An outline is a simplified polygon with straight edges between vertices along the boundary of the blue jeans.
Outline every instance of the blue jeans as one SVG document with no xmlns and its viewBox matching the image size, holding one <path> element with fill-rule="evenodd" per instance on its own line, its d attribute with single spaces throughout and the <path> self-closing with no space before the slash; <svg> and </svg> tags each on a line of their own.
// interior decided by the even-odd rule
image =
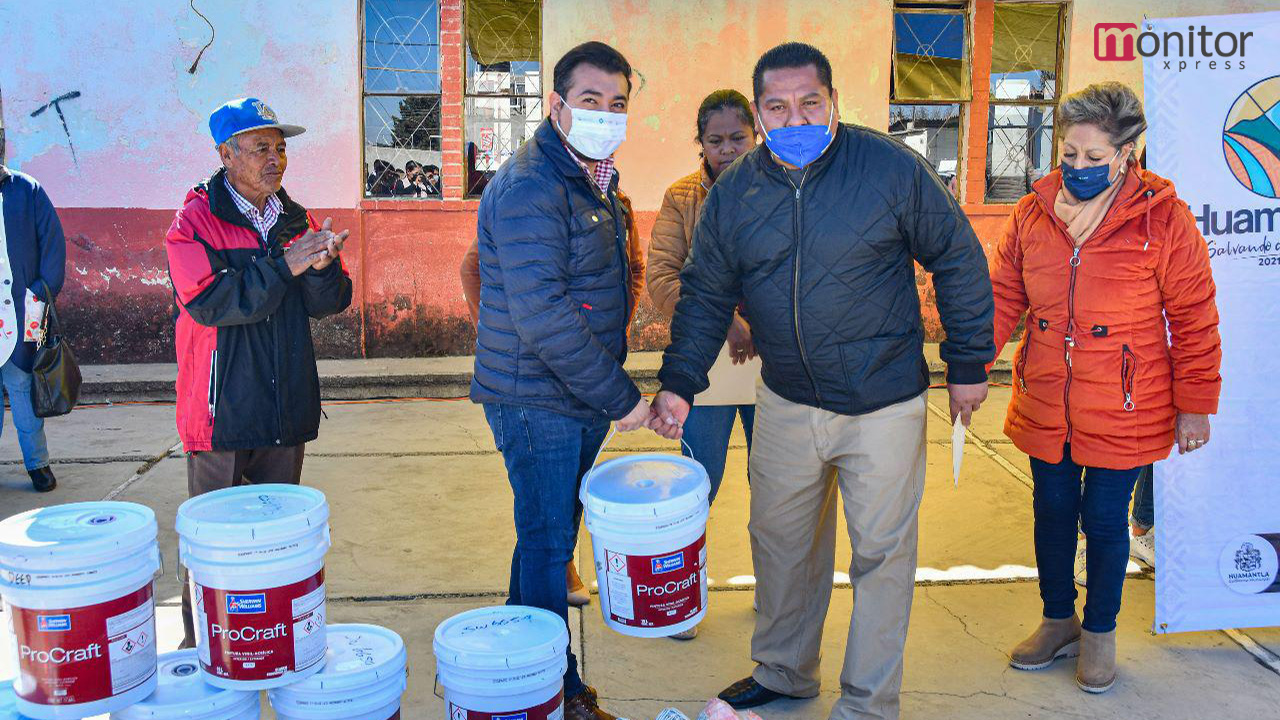
<svg viewBox="0 0 1280 720">
<path fill-rule="evenodd" d="M 556 613 L 568 623 L 568 609 L 566 589 L 566 566 L 573 557 L 582 510 L 578 497 L 580 480 L 591 467 L 611 424 L 603 415 L 590 419 L 577 418 L 545 410 L 505 404 L 484 404 L 484 410 L 497 446 L 503 457 L 514 496 L 514 517 L 517 538 L 511 565 L 508 604 L 542 608 Z M 564 697 L 572 698 L 584 690 L 576 658 L 570 649 L 564 683 Z"/>
<path fill-rule="evenodd" d="M 1134 495 L 1132 509 L 1132 522 L 1142 529 L 1149 530 L 1155 525 L 1154 509 L 1153 466 L 1147 465 L 1141 469 L 1134 488 Z"/>
<path fill-rule="evenodd" d="M 714 501 L 722 482 L 730 437 L 736 417 L 741 416 L 749 453 L 755 417 L 755 405 L 723 406 L 695 406 L 691 410 L 684 424 L 684 439 L 689 447 L 681 446 L 682 454 L 689 458 L 692 449 L 692 457 L 704 466 L 710 478 L 711 486 L 710 501 Z"/>
<path fill-rule="evenodd" d="M 1073 567 L 1078 527 L 1088 537 L 1086 563 L 1088 584 L 1082 624 L 1085 630 L 1097 633 L 1111 632 L 1116 627 L 1129 553 L 1128 508 L 1134 484 L 1141 468 L 1114 470 L 1080 466 L 1072 461 L 1068 444 L 1062 461 L 1053 464 L 1031 457 L 1030 461 L 1033 477 L 1034 539 L 1044 617 L 1063 620 L 1074 615 L 1077 593 L 1073 580 Z"/>
<path fill-rule="evenodd" d="M 6 391 L 26 469 L 30 471 L 46 467 L 51 463 L 44 428 L 44 420 L 35 416 L 31 397 L 32 387 L 32 374 L 21 369 L 11 361 L 0 367 L 0 378 Z M 0 405 L 0 421 L 3 421 L 3 407 Z"/>
</svg>

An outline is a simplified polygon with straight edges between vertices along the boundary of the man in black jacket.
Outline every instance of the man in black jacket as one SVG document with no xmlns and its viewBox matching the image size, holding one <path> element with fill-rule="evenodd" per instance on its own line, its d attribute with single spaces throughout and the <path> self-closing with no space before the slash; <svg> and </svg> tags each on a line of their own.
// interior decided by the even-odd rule
<svg viewBox="0 0 1280 720">
<path fill-rule="evenodd" d="M 627 327 L 635 302 L 630 287 L 627 211 L 620 200 L 612 155 L 624 138 L 632 71 L 624 56 L 603 43 L 589 42 L 570 50 L 555 66 L 549 118 L 498 171 L 485 190 L 478 213 L 478 251 L 481 282 L 475 370 L 470 399 L 482 404 L 513 489 L 517 542 L 512 558 L 509 603 L 548 609 L 567 619 L 566 566 L 573 557 L 581 512 L 577 497 L 580 480 L 591 467 L 612 421 L 624 432 L 645 426 L 650 408 L 623 368 L 627 350 Z M 598 708 L 595 691 L 585 686 L 571 651 L 564 679 L 564 720 L 612 720 L 613 716 Z"/>
<path fill-rule="evenodd" d="M 757 121 L 768 140 L 722 173 L 706 201 L 685 269 L 650 425 L 668 438 L 679 437 L 694 395 L 707 387 L 707 373 L 723 344 L 735 308 L 742 299 L 763 364 L 751 461 L 751 535 L 759 611 L 752 643 L 754 675 L 727 688 L 720 696 L 738 709 L 759 705 L 783 696 L 817 695 L 820 639 L 833 583 L 836 487 L 840 490 L 853 549 L 850 575 L 856 598 L 834 719 L 898 717 L 903 653 L 916 566 L 917 514 L 925 476 L 926 365 L 914 260 L 932 273 L 946 336 L 940 352 L 947 363 L 951 413 L 966 422 L 986 397 L 985 365 L 994 358 L 992 293 L 984 253 L 962 211 L 925 160 L 885 134 L 840 122 L 829 62 L 815 47 L 789 42 L 763 54 L 753 74 Z"/>
</svg>

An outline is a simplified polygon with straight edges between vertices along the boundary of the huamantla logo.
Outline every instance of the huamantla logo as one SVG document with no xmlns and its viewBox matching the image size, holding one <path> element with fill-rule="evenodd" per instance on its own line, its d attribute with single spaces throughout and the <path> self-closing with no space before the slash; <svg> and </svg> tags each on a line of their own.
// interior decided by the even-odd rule
<svg viewBox="0 0 1280 720">
<path fill-rule="evenodd" d="M 1136 23 L 1099 23 L 1095 25 L 1094 44 L 1095 59 L 1102 61 L 1133 61 L 1139 56 L 1146 58 L 1158 58 L 1164 62 L 1164 69 L 1182 71 L 1190 69 L 1227 70 L 1241 70 L 1245 68 L 1246 45 L 1253 32 L 1217 32 L 1204 25 L 1188 25 L 1186 31 L 1171 31 L 1155 32 L 1151 29 L 1139 32 Z"/>
</svg>

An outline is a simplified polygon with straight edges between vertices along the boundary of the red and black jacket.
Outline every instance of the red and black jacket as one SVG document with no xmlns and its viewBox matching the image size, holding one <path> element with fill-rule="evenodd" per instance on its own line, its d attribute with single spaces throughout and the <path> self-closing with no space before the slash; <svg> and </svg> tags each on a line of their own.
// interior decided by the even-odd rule
<svg viewBox="0 0 1280 720">
<path fill-rule="evenodd" d="M 340 262 L 293 277 L 282 254 L 286 246 L 317 225 L 304 208 L 291 200 L 282 189 L 278 194 L 284 209 L 265 242 L 236 206 L 224 182 L 225 170 L 221 170 L 191 190 L 166 235 L 165 246 L 178 308 L 176 341 L 179 370 L 177 384 L 177 426 L 186 452 L 247 449 L 301 444 L 317 438 L 321 412 L 319 384 L 309 320 L 343 312 L 351 303 L 352 283 Z"/>
</svg>

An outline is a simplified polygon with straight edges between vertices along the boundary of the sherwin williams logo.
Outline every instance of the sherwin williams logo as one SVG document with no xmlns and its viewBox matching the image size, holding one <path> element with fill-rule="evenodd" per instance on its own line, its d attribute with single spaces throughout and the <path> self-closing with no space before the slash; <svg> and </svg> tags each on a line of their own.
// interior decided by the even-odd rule
<svg viewBox="0 0 1280 720">
<path fill-rule="evenodd" d="M 651 559 L 651 566 L 653 575 L 676 571 L 685 568 L 683 552 Z"/>
<path fill-rule="evenodd" d="M 253 594 L 228 594 L 226 598 L 227 612 L 231 614 L 261 614 L 266 612 L 265 593 L 257 593 Z"/>
<path fill-rule="evenodd" d="M 39 632 L 56 632 L 69 631 L 71 628 L 71 619 L 68 613 L 63 615 L 49 616 L 37 615 L 37 627 Z"/>
<path fill-rule="evenodd" d="M 1280 76 L 1274 76 L 1256 83 L 1244 91 L 1235 102 L 1228 113 L 1223 130 L 1223 148 L 1226 161 L 1232 173 L 1241 184 L 1255 194 L 1270 199 L 1280 198 Z"/>
<path fill-rule="evenodd" d="M 527 712 L 519 712 L 521 713 L 498 715 L 493 715 L 491 720 L 527 720 Z"/>
</svg>

